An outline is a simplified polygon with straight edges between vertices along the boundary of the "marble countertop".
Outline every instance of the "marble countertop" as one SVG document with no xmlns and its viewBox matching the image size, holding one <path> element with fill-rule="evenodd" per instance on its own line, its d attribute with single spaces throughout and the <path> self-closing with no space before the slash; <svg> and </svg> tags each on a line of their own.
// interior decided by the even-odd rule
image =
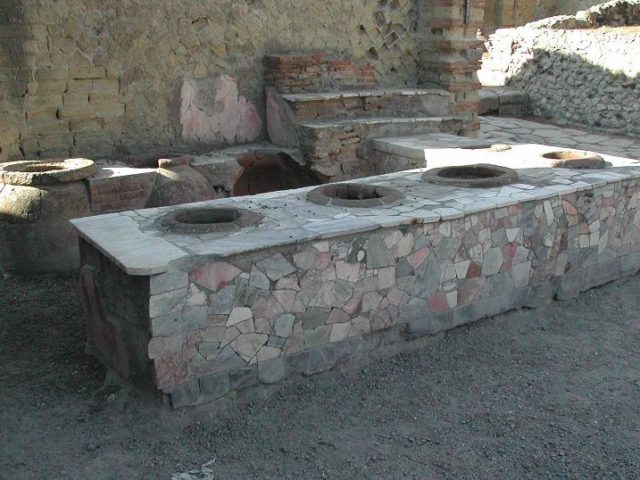
<svg viewBox="0 0 640 480">
<path fill-rule="evenodd" d="M 275 247 L 350 235 L 409 224 L 445 221 L 484 211 L 534 200 L 539 200 L 591 189 L 622 180 L 640 178 L 640 161 L 601 154 L 612 167 L 600 170 L 576 170 L 548 167 L 548 161 L 540 155 L 546 152 L 565 149 L 539 145 L 517 145 L 505 152 L 491 152 L 484 150 L 446 149 L 424 149 L 430 168 L 452 165 L 488 163 L 509 167 L 518 171 L 519 179 L 517 183 L 502 187 L 477 189 L 428 184 L 422 181 L 423 169 L 400 172 L 350 181 L 385 186 L 400 190 L 405 195 L 402 200 L 391 205 L 373 209 L 347 208 L 317 205 L 306 201 L 306 195 L 313 187 L 241 197 L 234 197 L 192 204 L 115 213 L 72 220 L 80 235 L 130 275 L 151 275 L 165 272 L 178 262 L 194 257 L 225 257 Z M 156 229 L 156 221 L 168 212 L 190 206 L 237 207 L 256 211 L 264 217 L 259 225 L 246 227 L 230 233 L 170 234 Z"/>
</svg>

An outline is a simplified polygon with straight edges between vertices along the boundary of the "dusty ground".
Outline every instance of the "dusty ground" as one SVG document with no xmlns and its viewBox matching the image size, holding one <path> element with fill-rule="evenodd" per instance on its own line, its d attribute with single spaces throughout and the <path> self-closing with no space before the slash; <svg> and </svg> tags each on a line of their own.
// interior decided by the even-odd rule
<svg viewBox="0 0 640 480">
<path fill-rule="evenodd" d="M 590 291 L 574 301 L 553 303 L 545 309 L 517 311 L 450 332 L 445 338 L 422 351 L 382 361 L 347 375 L 332 372 L 283 389 L 269 400 L 233 411 L 231 419 L 216 421 L 163 410 L 126 389 L 103 387 L 105 371 L 83 352 L 84 334 L 74 276 L 0 280 L 0 479 L 107 479 L 170 478 L 172 473 L 185 472 L 215 458 L 212 478 L 281 478 L 562 479 L 638 479 L 640 461 L 640 276 Z"/>
</svg>

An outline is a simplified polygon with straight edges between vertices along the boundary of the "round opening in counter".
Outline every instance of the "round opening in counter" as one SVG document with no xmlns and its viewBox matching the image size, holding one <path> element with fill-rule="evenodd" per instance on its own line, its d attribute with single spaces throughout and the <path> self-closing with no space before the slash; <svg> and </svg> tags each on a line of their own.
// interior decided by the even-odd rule
<svg viewBox="0 0 640 480">
<path fill-rule="evenodd" d="M 549 152 L 542 155 L 545 158 L 550 160 L 550 166 L 554 168 L 585 169 L 594 169 L 605 168 L 607 165 L 606 161 L 599 155 L 592 152 L 576 150 L 562 150 L 560 151 Z"/>
<path fill-rule="evenodd" d="M 307 200 L 315 204 L 342 207 L 369 208 L 382 206 L 391 204 L 401 199 L 402 195 L 400 191 L 387 187 L 358 183 L 341 183 L 321 186 L 311 191 L 307 196 Z"/>
<path fill-rule="evenodd" d="M 235 230 L 252 225 L 258 225 L 262 218 L 259 214 L 248 210 L 230 207 L 201 207 L 199 208 L 188 208 L 176 210 L 167 214 L 160 219 L 160 226 L 162 230 L 172 233 L 204 233 L 223 232 Z"/>
<path fill-rule="evenodd" d="M 475 164 L 471 165 L 454 166 L 438 168 L 427 171 L 423 176 L 423 180 L 430 183 L 463 187 L 478 188 L 488 188 L 506 185 L 514 183 L 518 180 L 518 175 L 516 171 L 508 168 L 489 164 Z"/>
</svg>

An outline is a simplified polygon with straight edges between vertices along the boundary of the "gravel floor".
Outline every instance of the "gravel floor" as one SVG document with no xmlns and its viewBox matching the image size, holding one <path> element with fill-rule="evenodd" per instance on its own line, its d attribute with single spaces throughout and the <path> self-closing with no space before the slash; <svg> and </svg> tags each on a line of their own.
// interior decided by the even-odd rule
<svg viewBox="0 0 640 480">
<path fill-rule="evenodd" d="M 640 471 L 640 276 L 626 279 L 586 293 L 574 301 L 551 303 L 547 308 L 517 311 L 452 331 L 441 340 L 418 352 L 398 356 L 349 373 L 330 372 L 284 388 L 265 401 L 235 409 L 226 419 L 217 420 L 200 413 L 171 412 L 129 389 L 105 386 L 105 372 L 96 361 L 84 354 L 84 335 L 75 275 L 32 279 L 0 279 L 0 478 L 15 479 L 167 479 L 212 460 L 209 478 L 232 479 L 240 478 L 495 479 L 639 479 Z"/>
</svg>

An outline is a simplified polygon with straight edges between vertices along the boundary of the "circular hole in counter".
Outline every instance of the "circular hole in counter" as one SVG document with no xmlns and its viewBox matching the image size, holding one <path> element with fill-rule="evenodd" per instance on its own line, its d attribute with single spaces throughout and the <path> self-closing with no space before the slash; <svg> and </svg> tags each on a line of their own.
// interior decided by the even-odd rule
<svg viewBox="0 0 640 480">
<path fill-rule="evenodd" d="M 198 208 L 190 208 L 175 210 L 161 217 L 159 223 L 161 230 L 171 233 L 184 233 L 182 234 L 224 232 L 241 229 L 241 228 L 259 224 L 263 216 L 249 210 L 231 207 L 200 207 Z"/>
<path fill-rule="evenodd" d="M 516 171 L 508 168 L 489 164 L 475 164 L 473 165 L 452 166 L 433 169 L 426 172 L 423 176 L 423 180 L 430 183 L 463 187 L 480 188 L 488 188 L 506 185 L 514 183 L 518 180 L 518 175 Z"/>
<path fill-rule="evenodd" d="M 598 169 L 607 167 L 607 162 L 599 155 L 592 152 L 577 150 L 561 150 L 546 153 L 542 155 L 546 159 L 550 160 L 550 167 L 555 168 L 582 169 Z"/>
<path fill-rule="evenodd" d="M 307 196 L 307 200 L 313 203 L 321 205 L 328 205 L 341 207 L 368 208 L 384 206 L 394 203 L 402 198 L 402 193 L 392 188 L 374 185 L 358 183 L 341 183 L 321 186 L 309 192 Z"/>
</svg>

